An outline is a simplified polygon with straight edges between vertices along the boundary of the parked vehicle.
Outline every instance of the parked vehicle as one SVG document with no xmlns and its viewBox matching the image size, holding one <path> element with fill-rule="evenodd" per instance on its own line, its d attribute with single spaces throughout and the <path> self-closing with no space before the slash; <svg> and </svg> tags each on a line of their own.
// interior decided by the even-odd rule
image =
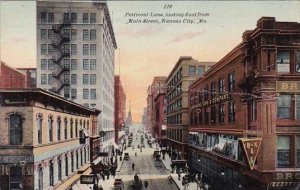
<svg viewBox="0 0 300 190">
<path fill-rule="evenodd" d="M 125 154 L 124 152 L 124 160 L 129 160 L 130 159 L 129 155 L 130 154 L 126 152 Z"/>
</svg>

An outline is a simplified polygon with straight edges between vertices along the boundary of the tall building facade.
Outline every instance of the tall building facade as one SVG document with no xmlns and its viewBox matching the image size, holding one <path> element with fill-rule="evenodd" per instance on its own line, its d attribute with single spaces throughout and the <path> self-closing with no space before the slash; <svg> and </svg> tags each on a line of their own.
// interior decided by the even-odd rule
<svg viewBox="0 0 300 190">
<path fill-rule="evenodd" d="M 120 76 L 116 75 L 114 80 L 115 82 L 115 105 L 115 143 L 119 144 L 123 135 L 125 135 L 124 131 L 126 112 L 126 95 L 123 86 L 121 82 Z"/>
<path fill-rule="evenodd" d="M 16 68 L 16 69 L 24 74 L 25 74 L 25 79 L 26 87 L 29 88 L 36 88 L 37 86 L 36 81 L 36 77 L 37 73 L 36 72 L 36 68 Z"/>
<path fill-rule="evenodd" d="M 0 119 L 2 121 L 0 139 L 0 188 L 6 190 L 25 189 L 23 190 L 62 189 L 69 189 L 75 181 L 79 180 L 80 173 L 86 174 L 90 173 L 91 152 L 91 147 L 89 143 L 89 136 L 97 130 L 96 125 L 96 120 L 97 116 L 100 112 L 68 100 L 58 95 L 42 89 L 0 89 L 1 100 Z"/>
<path fill-rule="evenodd" d="M 98 129 L 103 135 L 100 152 L 108 152 L 111 156 L 112 146 L 115 137 L 114 130 L 114 51 L 117 47 L 108 8 L 106 3 L 91 1 L 64 1 L 60 2 L 56 1 L 37 1 L 37 86 L 54 92 L 62 96 L 85 106 L 102 110 L 102 114 L 98 117 Z M 105 161 L 110 160 L 106 157 Z"/>
<path fill-rule="evenodd" d="M 158 128 L 156 124 L 156 116 L 155 103 L 155 99 L 158 95 L 163 94 L 166 90 L 166 76 L 157 76 L 153 78 L 152 84 L 148 87 L 147 92 L 148 96 L 147 97 L 147 121 L 146 130 L 150 133 L 151 133 L 154 138 L 157 134 L 158 136 Z"/>
<path fill-rule="evenodd" d="M 193 83 L 196 79 L 203 76 L 206 71 L 215 63 L 213 62 L 200 62 L 188 56 L 181 56 L 172 70 L 169 74 L 166 81 L 167 85 L 167 92 L 166 96 L 167 102 L 167 144 L 172 150 L 172 159 L 187 159 L 188 132 L 189 119 L 188 112 L 188 91 L 189 85 Z"/>
<path fill-rule="evenodd" d="M 5 63 L 0 60 L 0 88 L 25 88 L 27 87 L 26 82 L 26 75 L 16 69 L 11 67 Z"/>
<path fill-rule="evenodd" d="M 189 136 L 189 167 L 203 174 L 205 182 L 211 185 L 213 189 L 236 190 L 240 189 L 255 190 L 268 189 L 272 190 L 299 189 L 300 173 L 300 91 L 299 85 L 300 81 L 300 24 L 295 22 L 277 22 L 274 17 L 263 17 L 257 21 L 256 29 L 244 32 L 242 42 L 233 49 L 224 57 L 209 71 L 203 77 L 192 84 L 189 90 L 189 100 L 190 106 L 189 113 L 190 119 Z M 260 146 L 256 139 L 262 139 Z M 258 150 L 257 159 L 256 158 L 256 150 Z M 245 139 L 247 143 L 243 146 Z"/>
</svg>

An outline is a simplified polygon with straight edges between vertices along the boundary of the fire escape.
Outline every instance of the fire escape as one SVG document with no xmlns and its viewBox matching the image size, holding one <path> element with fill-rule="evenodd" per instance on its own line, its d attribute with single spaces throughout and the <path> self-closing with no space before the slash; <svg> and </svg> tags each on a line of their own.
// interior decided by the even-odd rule
<svg viewBox="0 0 300 190">
<path fill-rule="evenodd" d="M 68 18 L 64 18 L 60 23 L 52 25 L 52 29 L 54 34 L 54 37 L 52 43 L 54 55 L 52 57 L 53 63 L 56 65 L 53 73 L 53 78 L 57 80 L 57 84 L 56 88 L 53 88 L 53 91 L 58 94 L 62 94 L 61 91 L 66 88 L 70 88 L 70 32 L 71 20 Z M 69 92 L 65 93 L 63 93 L 63 94 L 65 98 L 69 98 Z"/>
</svg>

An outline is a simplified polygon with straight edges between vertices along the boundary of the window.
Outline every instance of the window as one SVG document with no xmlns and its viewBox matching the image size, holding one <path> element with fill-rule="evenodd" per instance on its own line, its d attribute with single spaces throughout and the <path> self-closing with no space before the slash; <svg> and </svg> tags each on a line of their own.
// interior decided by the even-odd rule
<svg viewBox="0 0 300 190">
<path fill-rule="evenodd" d="M 77 38 L 77 30 L 75 29 L 71 29 L 71 40 L 76 40 Z"/>
<path fill-rule="evenodd" d="M 73 120 L 71 120 L 70 123 L 70 138 L 73 138 Z"/>
<path fill-rule="evenodd" d="M 205 69 L 203 66 L 198 66 L 198 76 L 200 77 L 204 75 Z"/>
<path fill-rule="evenodd" d="M 300 136 L 296 136 L 296 167 L 298 167 L 299 169 L 300 165 Z"/>
<path fill-rule="evenodd" d="M 291 163 L 290 162 L 291 157 L 290 156 L 290 137 L 286 136 L 277 136 L 277 167 L 281 168 L 288 167 L 289 167 Z"/>
<path fill-rule="evenodd" d="M 69 174 L 68 169 L 69 165 L 68 164 L 68 156 L 66 153 L 65 158 L 65 176 L 68 176 L 68 172 Z"/>
<path fill-rule="evenodd" d="M 224 120 L 225 116 L 224 111 L 224 104 L 220 104 L 219 107 L 219 124 L 224 124 Z"/>
<path fill-rule="evenodd" d="M 76 55 L 77 53 L 77 44 L 71 44 L 71 55 Z"/>
<path fill-rule="evenodd" d="M 62 178 L 62 173 L 61 169 L 62 171 L 61 157 L 56 158 L 58 159 L 58 180 L 61 180 Z"/>
<path fill-rule="evenodd" d="M 195 76 L 196 74 L 196 67 L 194 66 L 189 66 L 189 76 Z"/>
<path fill-rule="evenodd" d="M 71 23 L 76 23 L 77 21 L 77 14 L 75 13 L 71 13 Z"/>
<path fill-rule="evenodd" d="M 90 23 L 96 23 L 96 13 L 90 13 Z"/>
<path fill-rule="evenodd" d="M 216 113 L 217 115 L 216 111 L 216 107 L 215 106 L 211 106 L 211 122 L 209 123 L 214 124 L 216 123 Z"/>
<path fill-rule="evenodd" d="M 64 13 L 63 20 L 64 23 L 68 23 L 70 21 L 69 18 L 69 13 Z"/>
<path fill-rule="evenodd" d="M 83 29 L 83 40 L 89 40 L 89 30 L 87 29 Z"/>
<path fill-rule="evenodd" d="M 71 89 L 71 99 L 77 99 L 77 89 Z"/>
<path fill-rule="evenodd" d="M 89 99 L 89 90 L 87 89 L 83 89 L 83 99 Z"/>
<path fill-rule="evenodd" d="M 87 44 L 83 44 L 83 55 L 88 55 L 89 53 L 89 45 Z"/>
<path fill-rule="evenodd" d="M 83 13 L 83 23 L 89 23 L 89 14 L 87 13 Z"/>
<path fill-rule="evenodd" d="M 91 89 L 90 93 L 91 97 L 91 99 L 96 99 L 96 89 Z"/>
<path fill-rule="evenodd" d="M 77 70 L 77 59 L 71 59 L 71 70 Z"/>
<path fill-rule="evenodd" d="M 209 112 L 210 112 L 209 108 L 205 108 L 204 119 L 204 124 L 209 124 Z"/>
<path fill-rule="evenodd" d="M 16 166 L 11 166 L 9 172 L 10 185 L 10 189 L 14 190 L 13 189 L 17 190 L 21 189 L 20 186 L 20 184 L 24 183 L 22 181 L 22 167 Z"/>
<path fill-rule="evenodd" d="M 64 88 L 64 98 L 70 98 L 70 88 L 68 86 Z"/>
<path fill-rule="evenodd" d="M 68 73 L 66 73 L 63 75 L 64 83 L 65 84 L 70 84 L 70 77 Z"/>
<path fill-rule="evenodd" d="M 9 123 L 10 135 L 9 133 L 10 139 L 10 145 L 21 145 L 22 143 L 22 116 L 18 114 L 11 114 L 9 117 Z"/>
<path fill-rule="evenodd" d="M 41 44 L 41 54 L 46 54 L 47 52 L 47 45 L 45 44 Z"/>
<path fill-rule="evenodd" d="M 91 44 L 90 47 L 90 54 L 92 55 L 96 55 L 96 44 Z"/>
<path fill-rule="evenodd" d="M 281 72 L 288 73 L 290 72 L 290 56 L 289 52 L 279 52 L 281 51 L 277 52 L 277 72 Z"/>
<path fill-rule="evenodd" d="M 52 116 L 49 116 L 48 121 L 48 127 L 49 133 L 48 134 L 49 138 L 49 142 L 53 142 L 53 120 Z"/>
<path fill-rule="evenodd" d="M 48 59 L 48 70 L 54 70 L 54 63 L 52 59 Z"/>
<path fill-rule="evenodd" d="M 48 44 L 48 54 L 52 54 L 54 52 L 54 48 L 53 48 L 52 44 Z"/>
<path fill-rule="evenodd" d="M 90 40 L 96 40 L 96 29 L 91 29 L 90 32 Z"/>
<path fill-rule="evenodd" d="M 63 53 L 68 53 L 66 54 L 70 53 L 70 45 L 68 44 L 63 44 Z"/>
<path fill-rule="evenodd" d="M 228 123 L 234 123 L 235 121 L 235 103 L 233 102 L 228 102 Z"/>
<path fill-rule="evenodd" d="M 41 12 L 41 21 L 42 23 L 46 23 L 47 21 L 47 13 L 43 12 Z"/>
<path fill-rule="evenodd" d="M 300 120 L 300 95 L 296 95 L 296 103 L 295 101 L 296 105 L 296 119 L 299 120 Z"/>
<path fill-rule="evenodd" d="M 77 139 L 78 135 L 78 120 L 75 120 L 75 136 Z"/>
<path fill-rule="evenodd" d="M 90 70 L 96 70 L 96 59 L 91 59 L 90 62 Z"/>
<path fill-rule="evenodd" d="M 47 75 L 45 74 L 41 74 L 41 84 L 47 84 Z"/>
<path fill-rule="evenodd" d="M 89 75 L 87 74 L 83 74 L 83 84 L 89 84 Z"/>
<path fill-rule="evenodd" d="M 76 150 L 76 169 L 80 168 L 79 167 L 79 161 L 78 152 Z"/>
<path fill-rule="evenodd" d="M 219 95 L 223 95 L 225 91 L 224 86 L 224 78 L 220 78 L 219 81 Z"/>
<path fill-rule="evenodd" d="M 52 29 L 48 29 L 48 39 L 53 39 L 53 30 Z"/>
<path fill-rule="evenodd" d="M 67 122 L 68 124 L 67 119 L 66 117 L 64 120 L 64 136 L 66 140 L 68 135 L 67 134 Z"/>
<path fill-rule="evenodd" d="M 48 23 L 53 23 L 54 21 L 54 13 L 48 13 Z"/>
<path fill-rule="evenodd" d="M 280 119 L 290 119 L 291 117 L 291 95 L 280 95 L 278 99 L 277 100 L 277 118 Z"/>
<path fill-rule="evenodd" d="M 80 155 L 81 167 L 83 164 L 83 156 L 82 149 L 80 149 Z"/>
<path fill-rule="evenodd" d="M 71 172 L 74 172 L 74 156 L 72 151 L 71 154 Z"/>
<path fill-rule="evenodd" d="M 39 164 L 38 167 L 38 190 L 43 190 L 43 168 L 41 164 Z"/>
<path fill-rule="evenodd" d="M 54 81 L 53 74 L 49 74 L 48 77 L 48 84 L 51 85 L 52 85 Z"/>
<path fill-rule="evenodd" d="M 216 95 L 216 83 L 215 82 L 211 82 L 211 98 L 214 98 Z"/>
<path fill-rule="evenodd" d="M 47 59 L 41 59 L 41 70 L 46 70 L 47 68 Z"/>
<path fill-rule="evenodd" d="M 296 72 L 299 73 L 300 71 L 300 51 L 297 51 L 296 54 Z"/>
<path fill-rule="evenodd" d="M 251 118 L 252 122 L 255 121 L 256 121 L 257 115 L 256 103 L 255 100 L 252 100 L 251 105 Z"/>
<path fill-rule="evenodd" d="M 42 116 L 39 114 L 37 118 L 37 135 L 38 137 L 37 136 L 38 144 L 42 144 Z"/>
<path fill-rule="evenodd" d="M 44 40 L 47 38 L 47 30 L 45 29 L 41 29 L 41 39 Z"/>
<path fill-rule="evenodd" d="M 87 59 L 83 59 L 83 70 L 88 70 L 89 68 L 89 60 Z"/>
<path fill-rule="evenodd" d="M 205 101 L 209 99 L 209 91 L 207 83 L 205 86 L 204 93 L 204 99 Z"/>
<path fill-rule="evenodd" d="M 71 74 L 71 83 L 72 85 L 76 85 L 77 83 L 77 74 Z"/>
<path fill-rule="evenodd" d="M 57 140 L 60 141 L 61 139 L 61 119 L 59 116 L 57 119 Z"/>
<path fill-rule="evenodd" d="M 91 85 L 95 85 L 96 83 L 96 74 L 91 74 L 90 77 L 90 83 Z"/>
<path fill-rule="evenodd" d="M 228 74 L 228 91 L 230 92 L 234 90 L 235 86 L 235 72 L 234 71 Z"/>
<path fill-rule="evenodd" d="M 49 186 L 54 186 L 54 172 L 53 161 L 51 160 L 49 164 Z"/>
</svg>

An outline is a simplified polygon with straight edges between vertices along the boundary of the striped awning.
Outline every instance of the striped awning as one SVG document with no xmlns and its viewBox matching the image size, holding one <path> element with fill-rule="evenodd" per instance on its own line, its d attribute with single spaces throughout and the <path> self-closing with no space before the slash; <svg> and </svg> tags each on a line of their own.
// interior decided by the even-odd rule
<svg viewBox="0 0 300 190">
<path fill-rule="evenodd" d="M 273 187 L 300 187 L 300 182 L 270 182 L 270 186 Z"/>
</svg>

